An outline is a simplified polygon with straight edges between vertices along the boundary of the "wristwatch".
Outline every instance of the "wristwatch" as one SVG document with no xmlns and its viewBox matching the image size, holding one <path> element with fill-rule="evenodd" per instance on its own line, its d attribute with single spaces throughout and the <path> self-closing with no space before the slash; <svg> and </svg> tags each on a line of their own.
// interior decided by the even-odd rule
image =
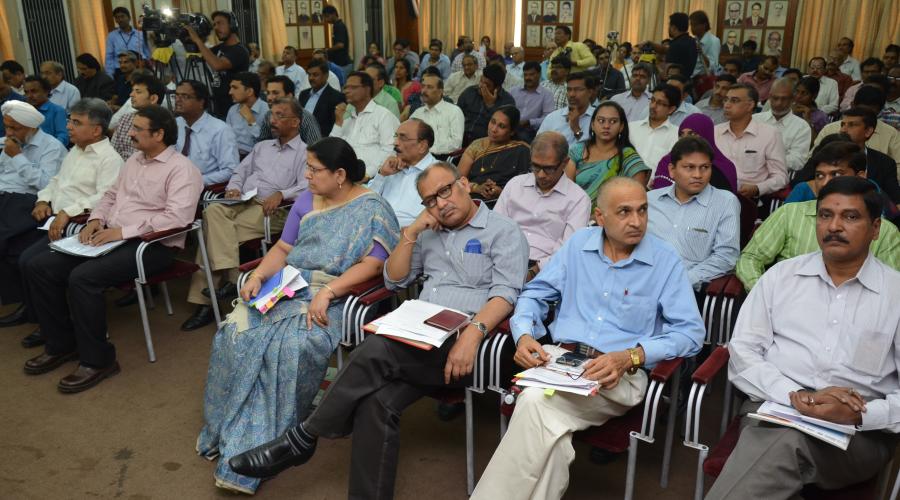
<svg viewBox="0 0 900 500">
<path fill-rule="evenodd" d="M 484 337 L 488 334 L 488 330 L 485 324 L 481 322 L 477 321 L 471 321 L 471 325 L 475 326 Z"/>
<path fill-rule="evenodd" d="M 582 129 L 578 131 L 573 131 L 574 136 L 576 139 L 580 139 L 582 137 L 583 133 Z"/>
<path fill-rule="evenodd" d="M 639 352 L 637 348 L 630 348 L 626 350 L 631 358 L 632 366 L 628 370 L 628 374 L 635 374 L 641 365 L 641 362 Z"/>
</svg>

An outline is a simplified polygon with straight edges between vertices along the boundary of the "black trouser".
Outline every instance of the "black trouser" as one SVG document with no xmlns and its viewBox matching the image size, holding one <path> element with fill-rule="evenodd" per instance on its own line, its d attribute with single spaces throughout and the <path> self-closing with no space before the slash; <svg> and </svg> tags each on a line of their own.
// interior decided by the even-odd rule
<svg viewBox="0 0 900 500">
<path fill-rule="evenodd" d="M 104 292 L 107 288 L 133 280 L 137 275 L 135 256 L 139 241 L 131 240 L 104 256 L 91 259 L 73 256 L 52 251 L 45 245 L 25 264 L 25 277 L 30 303 L 38 319 L 42 334 L 47 341 L 46 353 L 57 355 L 77 350 L 81 364 L 96 368 L 104 368 L 116 361 L 115 347 L 107 340 L 106 308 Z M 161 245 L 153 245 L 146 250 L 142 258 L 148 276 L 166 270 L 172 261 L 175 250 Z"/>
<path fill-rule="evenodd" d="M 337 438 L 353 434 L 349 495 L 350 499 L 393 499 L 399 449 L 399 431 L 400 417 L 403 410 L 438 387 L 448 387 L 444 382 L 444 368 L 448 354 L 455 341 L 455 336 L 448 339 L 442 347 L 426 351 L 377 335 L 371 335 L 351 354 L 349 361 L 325 394 L 320 404 L 304 424 L 304 428 L 314 435 L 329 438 Z M 462 380 L 450 383 L 452 387 L 464 387 L 471 384 L 471 375 Z"/>
<path fill-rule="evenodd" d="M 32 302 L 30 295 L 30 290 L 24 282 L 24 278 L 26 275 L 26 267 L 29 261 L 43 252 L 47 250 L 50 240 L 46 231 L 40 231 L 43 233 L 39 239 L 21 253 L 14 271 L 9 271 L 15 273 L 21 288 L 21 301 L 25 307 L 26 320 L 30 323 L 38 323 L 38 319 L 33 306 L 30 305 Z"/>
<path fill-rule="evenodd" d="M 40 236 L 40 232 L 35 230 L 39 223 L 30 216 L 36 201 L 36 196 L 31 194 L 11 193 L 1 193 L 0 198 L 0 300 L 4 304 L 18 303 L 22 301 L 21 280 L 18 275 L 17 268 L 18 256 Z"/>
</svg>

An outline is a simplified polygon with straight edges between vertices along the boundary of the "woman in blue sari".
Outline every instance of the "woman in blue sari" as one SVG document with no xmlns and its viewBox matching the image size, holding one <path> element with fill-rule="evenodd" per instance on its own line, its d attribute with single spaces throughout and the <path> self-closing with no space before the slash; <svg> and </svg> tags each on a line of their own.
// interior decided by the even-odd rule
<svg viewBox="0 0 900 500">
<path fill-rule="evenodd" d="M 247 300 L 257 294 L 263 282 L 287 265 L 297 268 L 310 286 L 297 292 L 292 299 L 282 299 L 264 315 L 238 300 L 235 308 L 215 335 L 208 374 L 204 405 L 204 425 L 197 442 L 197 452 L 210 460 L 220 458 L 215 472 L 216 486 L 253 495 L 260 480 L 239 475 L 229 469 L 228 458 L 273 439 L 306 418 L 328 367 L 329 359 L 340 341 L 343 300 L 351 287 L 380 275 L 388 253 L 399 241 L 399 228 L 394 212 L 384 199 L 359 184 L 365 174 L 365 166 L 346 142 L 338 138 L 324 138 L 308 148 L 306 179 L 310 188 L 298 197 L 287 220 L 282 235 L 241 289 L 241 299 Z"/>
</svg>

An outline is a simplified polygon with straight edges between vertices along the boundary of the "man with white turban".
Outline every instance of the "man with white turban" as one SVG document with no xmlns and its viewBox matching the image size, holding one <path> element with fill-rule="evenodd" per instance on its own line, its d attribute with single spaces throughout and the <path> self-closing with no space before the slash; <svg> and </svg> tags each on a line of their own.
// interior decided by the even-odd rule
<svg viewBox="0 0 900 500">
<path fill-rule="evenodd" d="M 44 132 L 39 128 L 44 119 L 43 115 L 29 103 L 18 101 L 8 101 L 0 107 L 7 136 L 3 141 L 3 150 L 0 154 L 0 259 L 8 259 L 10 239 L 39 226 L 31 214 L 35 205 L 37 192 L 46 187 L 51 178 L 56 175 L 67 152 L 66 148 L 55 138 Z M 0 318 L 0 326 L 6 326 L 5 318 Z"/>
</svg>

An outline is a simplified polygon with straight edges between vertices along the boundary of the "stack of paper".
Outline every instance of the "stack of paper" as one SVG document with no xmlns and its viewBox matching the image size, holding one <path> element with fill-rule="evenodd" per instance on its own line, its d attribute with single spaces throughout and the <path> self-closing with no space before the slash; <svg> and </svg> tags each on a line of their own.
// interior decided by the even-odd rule
<svg viewBox="0 0 900 500">
<path fill-rule="evenodd" d="M 49 243 L 49 247 L 53 250 L 75 256 L 92 258 L 104 255 L 108 253 L 126 242 L 125 240 L 119 240 L 96 246 L 82 244 L 79 240 L 78 234 Z"/>
<path fill-rule="evenodd" d="M 803 415 L 791 407 L 784 406 L 773 402 L 764 402 L 755 413 L 747 414 L 750 418 L 786 426 L 792 428 L 840 448 L 846 450 L 856 430 L 855 426 L 839 424 Z"/>
<path fill-rule="evenodd" d="M 243 194 L 238 198 L 217 198 L 206 200 L 204 200 L 208 203 L 217 203 L 229 205 L 233 204 L 237 204 L 245 202 L 253 198 L 257 195 L 258 191 L 257 189 L 253 189 Z"/>
<path fill-rule="evenodd" d="M 385 335 L 403 341 L 408 341 L 418 347 L 429 348 L 421 345 L 440 347 L 446 339 L 459 332 L 458 330 L 448 331 L 425 324 L 426 320 L 443 311 L 448 310 L 469 316 L 465 313 L 424 301 L 416 300 L 406 300 L 396 310 L 372 322 L 376 334 Z"/>
<path fill-rule="evenodd" d="M 285 266 L 283 269 L 271 277 L 263 283 L 258 294 L 247 303 L 247 305 L 255 308 L 264 314 L 269 310 L 283 297 L 293 297 L 296 292 L 308 286 L 308 284 L 301 275 L 299 270 L 291 266 Z"/>
<path fill-rule="evenodd" d="M 559 346 L 551 345 L 545 345 L 544 349 L 551 358 L 544 366 L 532 368 L 518 374 L 514 378 L 514 382 L 521 387 L 536 387 L 588 396 L 596 394 L 601 387 L 597 381 L 587 379 L 581 376 L 583 369 L 563 365 L 556 363 L 556 359 L 568 351 Z"/>
</svg>

